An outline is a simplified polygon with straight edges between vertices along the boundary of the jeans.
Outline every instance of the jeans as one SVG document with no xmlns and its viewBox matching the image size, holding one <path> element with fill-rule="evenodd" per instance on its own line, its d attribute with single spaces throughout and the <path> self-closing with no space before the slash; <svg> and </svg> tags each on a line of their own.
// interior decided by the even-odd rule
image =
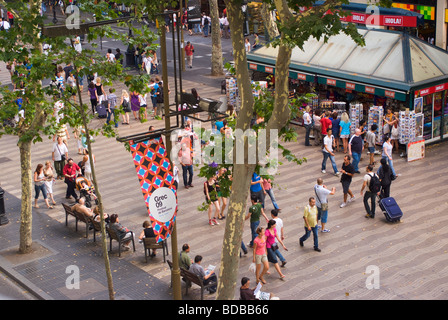
<svg viewBox="0 0 448 320">
<path fill-rule="evenodd" d="M 271 248 L 267 248 L 268 260 L 269 262 L 274 263 L 278 263 L 277 258 L 282 262 L 286 261 L 285 259 L 280 252 L 280 249 L 274 250 Z"/>
<path fill-rule="evenodd" d="M 47 199 L 47 192 L 46 185 L 44 184 L 40 185 L 35 185 L 35 199 L 37 200 L 39 196 L 40 191 L 42 191 L 42 192 L 44 199 Z"/>
<path fill-rule="evenodd" d="M 279 209 L 278 205 L 277 205 L 276 201 L 272 188 L 268 190 L 265 190 L 267 194 L 268 194 L 271 199 L 272 202 L 275 209 Z"/>
<path fill-rule="evenodd" d="M 312 125 L 310 124 L 308 125 L 304 125 L 306 130 L 305 137 L 305 146 L 309 146 L 311 145 L 309 141 L 309 138 Z"/>
<path fill-rule="evenodd" d="M 323 154 L 322 169 L 322 170 L 326 170 L 326 164 L 329 157 L 331 162 L 331 163 L 335 174 L 336 173 L 338 172 L 338 171 L 334 156 L 327 152 L 323 151 L 322 150 Z"/>
<path fill-rule="evenodd" d="M 116 114 L 115 109 L 111 109 L 111 112 L 107 111 L 107 118 L 106 122 L 108 125 L 111 119 L 112 114 L 113 114 L 115 127 L 118 127 L 118 116 Z"/>
<path fill-rule="evenodd" d="M 375 207 L 376 193 L 370 192 L 371 191 L 366 191 L 363 199 L 365 209 L 367 213 L 368 214 L 372 217 L 376 216 L 375 215 Z M 370 208 L 368 202 L 369 198 L 371 201 L 371 206 Z"/>
<path fill-rule="evenodd" d="M 311 232 L 313 233 L 314 247 L 316 250 L 318 247 L 318 229 L 317 224 L 316 226 L 311 228 L 309 231 L 307 227 L 305 227 L 305 234 L 300 238 L 300 242 L 304 242 L 306 240 L 310 237 Z"/>
<path fill-rule="evenodd" d="M 253 242 L 257 235 L 256 231 L 260 223 L 259 219 L 258 221 L 252 222 L 250 224 L 252 238 L 249 244 L 251 246 L 253 246 Z"/>
<path fill-rule="evenodd" d="M 192 184 L 193 176 L 193 165 L 184 165 L 186 166 L 182 166 L 183 176 L 184 186 L 188 186 Z M 189 175 L 189 176 L 188 180 L 187 178 L 187 171 Z"/>
<path fill-rule="evenodd" d="M 200 33 L 201 31 L 201 29 L 200 24 L 194 24 L 194 25 L 193 29 L 195 33 Z"/>
<path fill-rule="evenodd" d="M 361 157 L 361 153 L 353 152 L 352 150 L 352 156 L 353 160 L 352 164 L 355 171 L 359 171 L 358 165 L 360 161 Z"/>
<path fill-rule="evenodd" d="M 392 171 L 393 176 L 396 176 L 396 173 L 393 166 L 393 160 L 391 160 L 386 156 L 382 156 L 382 158 L 386 159 L 386 162 L 387 160 L 389 166 Z"/>
</svg>

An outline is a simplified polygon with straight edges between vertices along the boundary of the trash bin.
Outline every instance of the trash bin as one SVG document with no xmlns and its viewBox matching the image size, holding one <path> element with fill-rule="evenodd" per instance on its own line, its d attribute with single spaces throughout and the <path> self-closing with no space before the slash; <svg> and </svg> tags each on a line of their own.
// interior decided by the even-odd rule
<svg viewBox="0 0 448 320">
<path fill-rule="evenodd" d="M 0 186 L 0 225 L 3 225 L 8 223 L 9 222 L 6 216 L 5 206 L 4 201 L 4 191 Z"/>
</svg>

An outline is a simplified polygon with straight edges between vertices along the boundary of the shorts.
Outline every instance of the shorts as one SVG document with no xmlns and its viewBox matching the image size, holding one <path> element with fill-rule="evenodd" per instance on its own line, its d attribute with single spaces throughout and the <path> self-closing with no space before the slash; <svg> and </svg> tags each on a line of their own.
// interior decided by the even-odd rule
<svg viewBox="0 0 448 320">
<path fill-rule="evenodd" d="M 147 106 L 146 104 L 142 105 L 141 104 L 140 108 L 145 108 L 146 110 Z"/>
<path fill-rule="evenodd" d="M 343 139 L 345 138 L 348 139 L 349 137 L 349 135 L 340 135 L 340 138 L 344 138 Z"/>
<path fill-rule="evenodd" d="M 261 255 L 255 255 L 256 264 L 261 264 L 266 261 L 268 261 L 267 255 L 265 254 Z"/>
<path fill-rule="evenodd" d="M 370 154 L 376 153 L 375 152 L 375 147 L 368 147 L 368 150 Z"/>
<path fill-rule="evenodd" d="M 321 208 L 317 207 L 318 211 L 318 220 L 321 220 L 321 223 L 327 223 L 328 215 L 328 210 L 323 211 Z"/>
<path fill-rule="evenodd" d="M 343 194 L 348 194 L 349 186 L 350 188 L 351 181 L 341 181 L 343 190 Z"/>
</svg>

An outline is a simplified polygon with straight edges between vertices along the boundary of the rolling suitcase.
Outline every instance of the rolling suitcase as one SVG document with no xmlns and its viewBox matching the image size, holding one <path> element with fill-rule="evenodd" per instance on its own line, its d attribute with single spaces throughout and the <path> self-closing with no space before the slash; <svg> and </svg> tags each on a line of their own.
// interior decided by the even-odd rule
<svg viewBox="0 0 448 320">
<path fill-rule="evenodd" d="M 396 202 L 394 198 L 390 197 L 386 198 L 384 198 L 379 200 L 379 205 L 385 216 L 388 222 L 399 222 L 403 214 L 400 208 Z"/>
<path fill-rule="evenodd" d="M 106 118 L 107 116 L 107 111 L 108 101 L 106 100 L 104 101 L 102 101 L 99 105 L 98 103 L 96 110 L 97 108 L 97 114 L 99 118 Z"/>
</svg>

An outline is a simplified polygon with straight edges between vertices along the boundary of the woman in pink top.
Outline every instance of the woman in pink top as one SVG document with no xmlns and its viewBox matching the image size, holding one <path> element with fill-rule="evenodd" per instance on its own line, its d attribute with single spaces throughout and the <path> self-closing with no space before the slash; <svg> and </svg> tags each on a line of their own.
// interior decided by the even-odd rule
<svg viewBox="0 0 448 320">
<path fill-rule="evenodd" d="M 267 253 L 268 261 L 274 264 L 274 266 L 278 273 L 280 277 L 282 280 L 285 276 L 281 271 L 278 261 L 276 257 L 275 251 L 278 250 L 278 246 L 276 242 L 276 238 L 283 247 L 285 251 L 286 250 L 287 252 L 287 249 L 280 238 L 277 233 L 276 226 L 276 221 L 272 219 L 268 222 L 268 226 L 265 232 Z"/>
<path fill-rule="evenodd" d="M 256 231 L 258 235 L 254 240 L 253 251 L 253 262 L 256 263 L 256 281 L 257 283 L 261 281 L 264 285 L 266 283 L 263 277 L 269 270 L 269 265 L 267 257 L 266 248 L 266 238 L 265 233 L 263 227 L 258 227 Z M 260 274 L 260 269 L 263 264 L 263 269 Z"/>
<path fill-rule="evenodd" d="M 263 179 L 263 188 L 265 192 L 266 193 L 268 194 L 270 198 L 275 209 L 279 209 L 278 205 L 276 202 L 276 200 L 273 191 L 271 183 L 271 179 Z"/>
</svg>

